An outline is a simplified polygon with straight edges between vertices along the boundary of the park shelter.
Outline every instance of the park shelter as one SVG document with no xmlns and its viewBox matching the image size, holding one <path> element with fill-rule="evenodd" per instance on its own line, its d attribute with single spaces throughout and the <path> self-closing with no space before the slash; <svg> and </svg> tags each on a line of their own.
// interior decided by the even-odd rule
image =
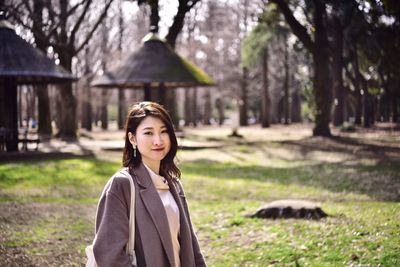
<svg viewBox="0 0 400 267">
<path fill-rule="evenodd" d="M 165 41 L 161 39 L 154 33 L 150 33 L 142 39 L 143 43 L 139 50 L 128 56 L 127 59 L 114 69 L 95 79 L 91 84 L 93 87 L 108 88 L 121 88 L 144 89 L 144 101 L 159 99 L 162 104 L 165 104 L 165 90 L 171 88 L 189 88 L 199 86 L 211 86 L 215 84 L 212 78 L 202 70 L 191 62 L 177 54 Z M 153 96 L 154 89 L 158 89 L 159 93 L 157 96 Z"/>
<path fill-rule="evenodd" d="M 41 51 L 33 46 L 17 35 L 13 27 L 5 18 L 4 13 L 0 10 L 0 105 L 0 140 L 4 146 L 4 142 L 7 151 L 18 151 L 18 131 L 17 96 L 17 91 L 18 85 L 28 85 L 69 82 L 76 80 L 71 73 L 56 64 Z"/>
</svg>

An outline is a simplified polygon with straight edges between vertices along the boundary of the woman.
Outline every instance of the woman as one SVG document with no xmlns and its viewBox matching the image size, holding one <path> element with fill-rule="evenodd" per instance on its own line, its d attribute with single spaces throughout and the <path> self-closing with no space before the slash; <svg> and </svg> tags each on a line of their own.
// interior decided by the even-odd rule
<svg viewBox="0 0 400 267">
<path fill-rule="evenodd" d="M 164 108 L 154 102 L 141 102 L 132 107 L 127 117 L 125 127 L 125 145 L 123 155 L 123 169 L 116 173 L 108 182 L 99 201 L 96 218 L 96 237 L 93 248 L 95 258 L 99 267 L 131 267 L 129 256 L 124 253 L 128 238 L 130 199 L 130 183 L 128 179 L 133 179 L 135 187 L 135 220 L 136 224 L 135 237 L 135 252 L 138 267 L 165 267 L 169 266 L 176 267 L 207 266 L 201 253 L 197 239 L 192 226 L 184 193 L 179 181 L 180 171 L 174 162 L 177 150 L 177 140 L 170 117 Z"/>
</svg>

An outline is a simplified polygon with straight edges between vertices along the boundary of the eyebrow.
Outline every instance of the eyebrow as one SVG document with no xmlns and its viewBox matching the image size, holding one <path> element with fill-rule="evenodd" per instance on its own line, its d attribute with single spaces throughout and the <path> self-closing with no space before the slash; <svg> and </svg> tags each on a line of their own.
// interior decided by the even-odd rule
<svg viewBox="0 0 400 267">
<path fill-rule="evenodd" d="M 148 127 L 146 127 L 141 130 L 152 130 L 155 128 L 150 126 Z M 159 127 L 162 129 L 167 128 L 164 124 L 163 126 Z"/>
</svg>

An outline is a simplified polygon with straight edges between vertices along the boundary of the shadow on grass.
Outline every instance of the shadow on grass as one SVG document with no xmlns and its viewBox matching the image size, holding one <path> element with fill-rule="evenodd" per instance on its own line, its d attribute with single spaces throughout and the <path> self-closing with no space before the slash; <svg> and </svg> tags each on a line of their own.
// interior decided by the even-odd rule
<svg viewBox="0 0 400 267">
<path fill-rule="evenodd" d="M 63 152 L 38 152 L 11 152 L 0 153 L 0 163 L 13 163 L 41 161 L 61 160 L 64 159 L 91 159 L 96 157 L 92 152 L 79 155 L 75 153 Z"/>
<path fill-rule="evenodd" d="M 359 138 L 353 138 L 337 136 L 334 136 L 329 138 L 317 137 L 310 137 L 299 140 L 282 141 L 277 143 L 287 146 L 293 147 L 301 152 L 301 154 L 305 155 L 311 152 L 317 151 L 332 152 L 337 152 L 347 154 L 358 157 L 374 158 L 381 162 L 393 161 L 400 162 L 400 147 L 389 146 L 382 144 L 371 144 Z"/>
<path fill-rule="evenodd" d="M 341 163 L 322 163 L 308 164 L 296 167 L 285 167 L 281 168 L 271 167 L 265 167 L 258 165 L 250 165 L 242 166 L 232 163 L 222 163 L 217 161 L 200 159 L 202 160 L 189 161 L 182 164 L 183 169 L 183 173 L 190 173 L 202 176 L 206 176 L 217 179 L 234 179 L 253 180 L 277 183 L 284 185 L 295 184 L 306 186 L 317 187 L 326 189 L 332 192 L 351 192 L 365 194 L 379 201 L 400 201 L 400 182 L 399 177 L 395 177 L 398 173 L 398 166 L 393 164 L 389 164 L 377 167 L 358 165 L 347 166 Z"/>
</svg>

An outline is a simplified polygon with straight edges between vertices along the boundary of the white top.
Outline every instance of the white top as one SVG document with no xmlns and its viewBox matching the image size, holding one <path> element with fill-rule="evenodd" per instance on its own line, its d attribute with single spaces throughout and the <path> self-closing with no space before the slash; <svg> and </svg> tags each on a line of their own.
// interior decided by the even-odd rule
<svg viewBox="0 0 400 267">
<path fill-rule="evenodd" d="M 168 184 L 165 178 L 157 174 L 144 164 L 149 173 L 153 183 L 157 191 L 164 206 L 167 215 L 169 228 L 170 230 L 173 248 L 174 254 L 175 263 L 175 267 L 180 267 L 180 244 L 178 239 L 180 227 L 180 223 L 179 210 L 175 200 L 172 195 L 169 189 L 170 189 Z"/>
</svg>

